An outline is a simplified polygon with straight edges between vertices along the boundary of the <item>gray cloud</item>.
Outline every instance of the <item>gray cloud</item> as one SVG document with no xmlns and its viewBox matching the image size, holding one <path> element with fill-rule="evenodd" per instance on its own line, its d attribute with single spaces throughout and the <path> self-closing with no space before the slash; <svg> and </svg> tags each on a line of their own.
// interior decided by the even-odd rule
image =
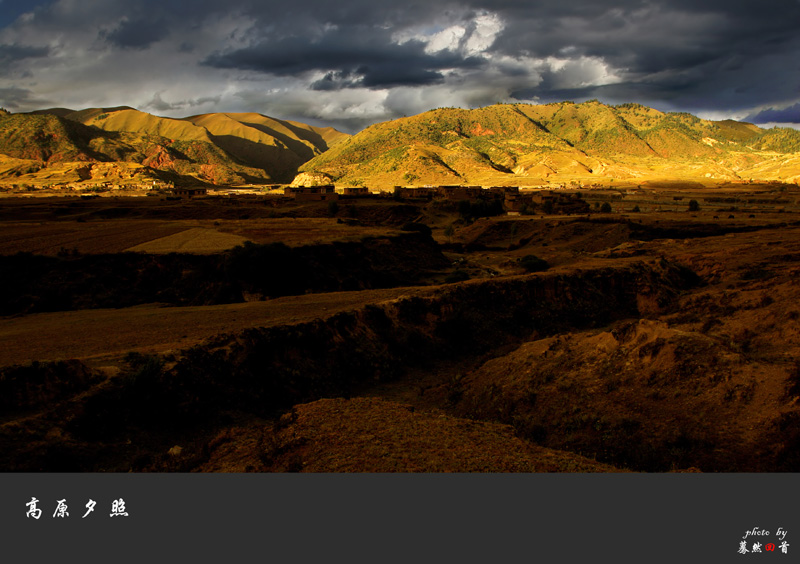
<svg viewBox="0 0 800 564">
<path fill-rule="evenodd" d="M 179 102 L 167 102 L 163 100 L 160 93 L 156 93 L 151 100 L 143 105 L 141 109 L 162 112 L 168 112 L 176 110 L 182 110 L 186 108 L 192 108 L 207 105 L 219 104 L 221 96 L 210 96 L 178 101 Z"/>
<path fill-rule="evenodd" d="M 7 88 L 0 88 L 0 107 L 13 110 L 27 109 L 33 105 L 35 107 L 51 104 L 50 101 L 37 97 L 35 93 L 28 89 L 13 87 Z"/>
</svg>

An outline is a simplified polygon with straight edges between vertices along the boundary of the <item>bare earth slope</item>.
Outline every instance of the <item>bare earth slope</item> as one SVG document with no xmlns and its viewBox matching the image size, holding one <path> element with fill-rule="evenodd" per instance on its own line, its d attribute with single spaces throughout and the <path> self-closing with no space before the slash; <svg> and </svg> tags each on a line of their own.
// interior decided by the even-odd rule
<svg viewBox="0 0 800 564">
<path fill-rule="evenodd" d="M 198 469 L 205 472 L 288 471 L 321 472 L 613 472 L 619 469 L 586 458 L 533 445 L 518 438 L 510 426 L 462 419 L 435 413 L 417 412 L 413 406 L 372 398 L 340 399 L 336 398 L 299 405 L 282 418 L 278 428 L 260 427 L 227 429 L 211 441 L 209 460 Z"/>
</svg>

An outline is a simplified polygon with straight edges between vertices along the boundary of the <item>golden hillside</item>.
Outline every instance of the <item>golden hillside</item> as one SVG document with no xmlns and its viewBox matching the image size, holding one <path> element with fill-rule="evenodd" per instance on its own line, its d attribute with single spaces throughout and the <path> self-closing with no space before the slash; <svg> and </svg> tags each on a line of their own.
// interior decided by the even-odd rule
<svg viewBox="0 0 800 564">
<path fill-rule="evenodd" d="M 64 116 L 65 118 L 101 128 L 107 131 L 120 131 L 150 135 L 186 141 L 199 141 L 210 142 L 208 131 L 184 120 L 159 117 L 127 107 L 106 109 L 92 108 Z"/>
<path fill-rule="evenodd" d="M 796 182 L 800 177 L 797 154 L 800 150 L 800 132 L 792 129 L 763 129 L 751 124 L 732 121 L 708 121 L 686 113 L 665 113 L 637 104 L 610 106 L 593 100 L 580 104 L 569 102 L 542 105 L 520 104 L 499 104 L 477 109 L 440 108 L 414 116 L 373 125 L 300 167 L 300 172 L 325 173 L 341 184 L 381 186 L 467 183 L 471 184 L 534 185 L 549 182 L 576 181 L 587 184 L 614 180 L 664 178 L 718 180 L 758 179 Z"/>
</svg>

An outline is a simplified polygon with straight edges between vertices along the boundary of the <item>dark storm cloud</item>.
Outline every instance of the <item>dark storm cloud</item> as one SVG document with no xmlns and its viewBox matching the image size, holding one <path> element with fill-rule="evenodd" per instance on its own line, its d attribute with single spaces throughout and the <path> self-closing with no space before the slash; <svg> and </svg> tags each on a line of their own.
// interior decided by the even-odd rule
<svg viewBox="0 0 800 564">
<path fill-rule="evenodd" d="M 759 5 L 751 1 L 597 1 L 531 2 L 520 8 L 520 2 L 498 2 L 483 6 L 505 15 L 508 26 L 496 47 L 510 53 L 525 51 L 541 56 L 556 54 L 567 45 L 582 54 L 607 57 L 616 61 L 633 63 L 636 70 L 652 71 L 674 66 L 679 67 L 728 53 L 742 50 L 751 55 L 776 48 L 797 35 L 796 27 L 800 10 L 800 4 L 794 0 L 781 0 Z"/>
<path fill-rule="evenodd" d="M 28 58 L 42 57 L 48 55 L 49 51 L 48 47 L 38 47 L 18 45 L 1 44 L 0 47 L 0 60 L 4 61 Z"/>
<path fill-rule="evenodd" d="M 744 121 L 758 124 L 773 123 L 785 123 L 800 124 L 800 103 L 798 103 L 783 109 L 776 109 L 772 108 L 747 116 Z"/>
<path fill-rule="evenodd" d="M 0 75 L 5 74 L 10 66 L 15 63 L 24 59 L 32 59 L 46 57 L 50 52 L 50 47 L 29 46 L 10 44 L 0 44 Z"/>
<path fill-rule="evenodd" d="M 387 0 L 229 0 L 223 4 L 213 0 L 161 0 L 84 2 L 56 0 L 38 3 L 26 14 L 18 2 L 11 23 L 0 29 L 0 70 L 13 67 L 18 81 L 7 86 L 50 92 L 75 92 L 91 81 L 94 92 L 113 92 L 114 103 L 141 104 L 159 111 L 177 112 L 202 99 L 208 111 L 256 110 L 326 119 L 352 120 L 354 125 L 414 113 L 442 105 L 474 106 L 509 100 L 542 101 L 597 99 L 609 103 L 640 102 L 660 109 L 751 116 L 800 103 L 800 3 L 796 0 L 613 0 L 479 0 L 391 2 Z M 135 89 L 137 100 L 118 100 Z M 93 105 L 111 104 L 98 99 Z"/>
<path fill-rule="evenodd" d="M 203 61 L 206 65 L 219 68 L 232 68 L 258 71 L 280 76 L 293 76 L 314 70 L 326 73 L 325 77 L 313 83 L 312 88 L 319 90 L 330 90 L 355 87 L 384 88 L 395 86 L 418 86 L 439 83 L 443 78 L 440 70 L 454 67 L 473 68 L 480 65 L 481 61 L 473 57 L 464 57 L 448 51 L 431 54 L 425 52 L 425 45 L 417 41 L 410 41 L 400 44 L 391 40 L 385 32 L 371 28 L 343 29 L 333 29 L 314 39 L 304 36 L 292 36 L 274 40 L 267 38 L 252 46 L 223 53 L 215 53 Z"/>
<path fill-rule="evenodd" d="M 788 82 L 774 79 L 785 70 L 786 52 L 800 56 L 796 26 L 800 19 L 800 4 L 794 0 L 777 0 L 768 6 L 748 1 L 588 1 L 490 2 L 470 0 L 458 3 L 410 3 L 401 11 L 392 12 L 359 2 L 339 3 L 303 3 L 305 8 L 298 17 L 304 24 L 295 29 L 289 20 L 273 20 L 269 32 L 248 47 L 216 53 L 203 62 L 214 67 L 246 69 L 281 76 L 312 70 L 325 71 L 325 78 L 314 82 L 313 89 L 331 91 L 339 88 L 413 86 L 441 83 L 443 68 L 460 69 L 490 65 L 449 51 L 446 56 L 425 54 L 419 45 L 394 45 L 384 27 L 395 28 L 435 21 L 449 11 L 456 23 L 484 12 L 497 13 L 504 25 L 488 54 L 512 57 L 576 59 L 589 56 L 618 71 L 617 85 L 560 87 L 547 68 L 536 85 L 523 70 L 509 69 L 504 75 L 519 78 L 514 94 L 549 99 L 569 93 L 573 97 L 602 95 L 678 105 L 687 103 L 693 111 L 708 109 L 740 109 L 768 101 L 772 90 L 778 100 L 799 93 L 796 89 L 797 70 Z M 314 25 L 333 24 L 336 29 L 316 38 L 312 32 L 290 35 L 299 29 L 314 30 Z M 778 89 L 747 90 L 750 77 L 777 84 Z M 252 5 L 250 12 L 258 22 L 267 15 Z"/>
<path fill-rule="evenodd" d="M 22 14 L 33 10 L 43 4 L 50 3 L 50 0 L 0 0 L 0 28 L 10 24 Z"/>
<path fill-rule="evenodd" d="M 165 21 L 150 21 L 142 19 L 138 20 L 124 20 L 118 27 L 111 31 L 107 32 L 101 32 L 100 36 L 115 45 L 125 48 L 135 48 L 142 49 L 166 37 L 169 33 L 169 24 Z"/>
<path fill-rule="evenodd" d="M 526 12 L 518 9 L 496 44 L 496 49 L 509 54 L 524 52 L 534 56 L 595 56 L 620 71 L 621 86 L 617 87 L 621 95 L 632 96 L 642 95 L 653 101 L 704 98 L 709 108 L 717 105 L 713 90 L 731 89 L 749 83 L 755 70 L 758 77 L 779 84 L 783 80 L 776 78 L 786 72 L 784 52 L 800 56 L 796 27 L 800 17 L 800 3 L 787 0 L 764 5 L 748 2 L 644 2 L 583 4 L 574 2 L 537 7 Z M 537 90 L 546 97 L 557 92 L 549 92 L 545 82 Z M 743 98 L 743 104 L 758 102 L 758 97 Z M 790 83 L 797 78 L 796 69 L 791 69 Z M 615 89 L 605 85 L 596 89 L 601 92 Z M 725 100 L 726 106 L 735 107 L 738 102 Z M 693 106 L 700 108 L 701 100 L 693 99 Z M 770 96 L 762 90 L 761 96 Z"/>
<path fill-rule="evenodd" d="M 362 83 L 362 77 L 348 71 L 328 71 L 324 77 L 313 82 L 310 87 L 314 90 L 321 91 L 329 91 L 338 90 L 344 88 L 356 88 Z"/>
</svg>

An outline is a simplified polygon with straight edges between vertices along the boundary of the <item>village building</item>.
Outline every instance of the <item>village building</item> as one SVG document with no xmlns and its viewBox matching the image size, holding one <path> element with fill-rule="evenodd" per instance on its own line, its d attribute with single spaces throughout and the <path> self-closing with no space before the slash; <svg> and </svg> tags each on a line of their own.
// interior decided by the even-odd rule
<svg viewBox="0 0 800 564">
<path fill-rule="evenodd" d="M 494 186 L 486 188 L 479 186 L 444 185 L 436 187 L 428 186 L 420 188 L 394 186 L 393 197 L 404 199 L 431 200 L 445 200 L 453 202 L 483 200 L 500 200 L 505 211 L 511 214 L 527 213 L 537 211 L 541 213 L 584 213 L 590 210 L 589 205 L 577 194 L 560 192 L 556 193 L 551 190 L 521 192 L 519 186 Z"/>
<path fill-rule="evenodd" d="M 432 200 L 436 194 L 436 189 L 432 187 L 423 187 L 417 188 L 409 187 L 395 186 L 393 193 L 395 197 L 403 199 Z"/>
<path fill-rule="evenodd" d="M 202 196 L 207 194 L 207 189 L 200 187 L 186 188 L 183 187 L 179 188 L 174 188 L 170 191 L 172 195 L 183 198 L 190 198 L 198 196 Z"/>
<path fill-rule="evenodd" d="M 551 191 L 537 192 L 507 193 L 504 201 L 506 212 L 536 211 L 538 213 L 560 213 L 573 214 L 586 213 L 590 210 L 590 206 L 576 194 L 568 193 L 555 193 Z"/>
<path fill-rule="evenodd" d="M 284 195 L 291 196 L 298 202 L 323 201 L 333 201 L 338 200 L 339 196 L 335 191 L 335 185 L 321 185 L 323 186 L 300 187 L 293 187 L 289 186 L 284 189 Z"/>
<path fill-rule="evenodd" d="M 367 197 L 371 195 L 369 189 L 366 187 L 346 187 L 342 189 L 342 195 L 345 197 Z"/>
<path fill-rule="evenodd" d="M 504 208 L 509 214 L 518 215 L 523 209 L 532 207 L 532 194 L 528 193 L 510 192 L 505 194 L 504 203 Z"/>
<path fill-rule="evenodd" d="M 515 186 L 494 186 L 486 189 L 487 193 L 496 199 L 504 199 L 510 194 L 512 195 L 519 194 L 519 187 Z"/>
<path fill-rule="evenodd" d="M 452 201 L 457 201 L 478 199 L 483 195 L 484 191 L 481 186 L 466 186 L 455 185 L 451 186 L 439 186 L 436 190 L 436 197 L 443 198 Z"/>
</svg>

